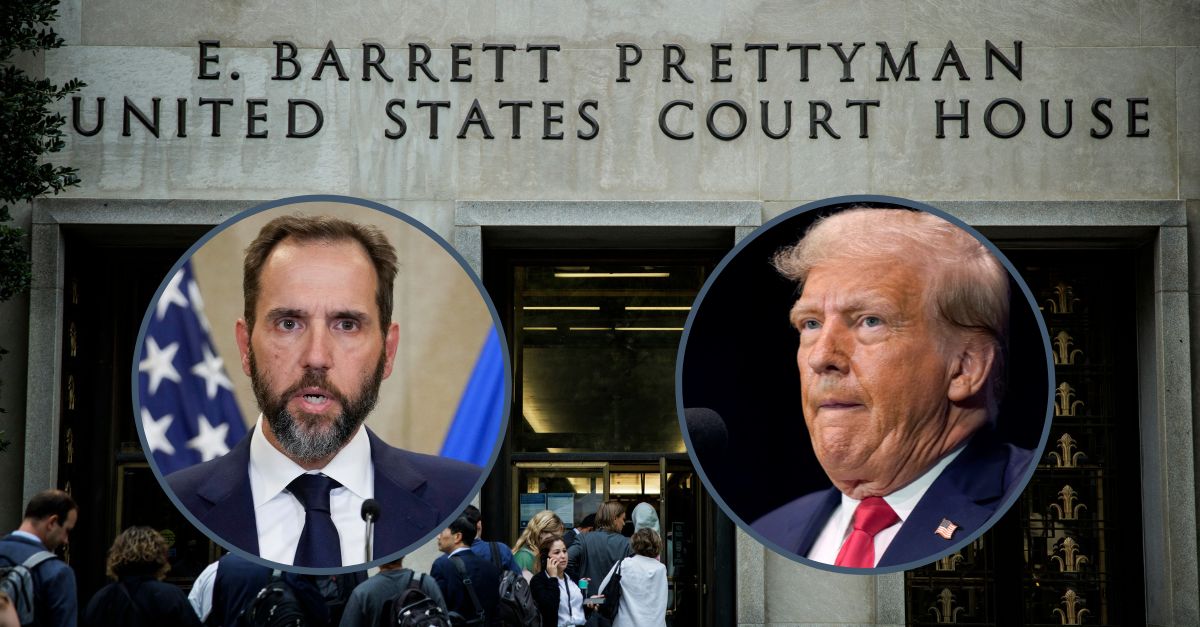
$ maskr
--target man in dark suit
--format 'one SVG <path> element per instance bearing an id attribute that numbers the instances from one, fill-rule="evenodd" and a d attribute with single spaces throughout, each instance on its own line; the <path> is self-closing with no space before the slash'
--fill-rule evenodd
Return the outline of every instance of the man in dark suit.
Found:
<path id="1" fill-rule="evenodd" d="M 280 217 L 266 224 L 246 251 L 243 278 L 245 310 L 235 329 L 243 371 L 250 377 L 262 416 L 248 435 L 226 455 L 172 474 L 166 478 L 178 500 L 199 522 L 236 547 L 276 562 L 314 567 L 353 565 L 365 562 L 365 528 L 359 514 L 364 500 L 374 498 L 383 509 L 374 534 L 374 556 L 390 555 L 414 543 L 459 509 L 479 478 L 482 469 L 459 461 L 417 454 L 388 446 L 362 425 L 376 402 L 381 381 L 391 375 L 399 340 L 399 325 L 392 321 L 393 284 L 397 271 L 397 253 L 379 230 L 336 218 L 292 216 Z"/>
<path id="2" fill-rule="evenodd" d="M 436 540 L 438 549 L 446 554 L 436 559 L 431 568 L 431 574 L 437 582 L 450 612 L 457 613 L 469 621 L 482 617 L 483 621 L 467 624 L 500 625 L 497 607 L 499 600 L 499 570 L 490 562 L 474 554 L 470 547 L 475 538 L 475 524 L 464 516 L 460 516 L 438 535 Z M 474 595 L 466 588 L 468 579 Z"/>
<path id="3" fill-rule="evenodd" d="M 1026 477 L 1033 453 L 996 440 L 992 431 L 1002 390 L 1009 303 L 1008 273 L 985 245 L 964 230 L 935 215 L 919 211 L 859 207 L 817 221 L 798 244 L 776 255 L 776 268 L 800 285 L 800 294 L 791 311 L 791 322 L 800 334 L 797 362 L 800 370 L 803 412 L 816 457 L 835 487 L 793 501 L 757 520 L 752 527 L 765 537 L 812 560 L 853 568 L 870 568 L 931 561 L 986 525 Z"/>
<path id="4" fill-rule="evenodd" d="M 22 564 L 38 553 L 43 560 L 31 569 L 34 591 L 33 623 L 27 623 L 38 627 L 75 627 L 78 613 L 74 572 L 64 561 L 46 553 L 53 553 L 69 542 L 69 535 L 78 520 L 78 506 L 68 494 L 60 490 L 46 490 L 34 496 L 27 505 L 21 525 L 17 530 L 0 539 L 0 566 L 8 567 Z"/>

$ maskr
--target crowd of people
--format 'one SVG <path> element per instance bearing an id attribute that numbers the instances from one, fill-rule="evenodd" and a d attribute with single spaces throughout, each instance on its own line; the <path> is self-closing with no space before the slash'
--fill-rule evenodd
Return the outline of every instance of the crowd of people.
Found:
<path id="1" fill-rule="evenodd" d="M 437 536 L 438 556 L 427 575 L 404 567 L 402 559 L 382 565 L 369 579 L 364 572 L 332 576 L 303 575 L 271 569 L 229 553 L 202 571 L 188 594 L 162 580 L 170 568 L 167 541 L 153 528 L 137 526 L 122 530 L 107 553 L 106 573 L 114 581 L 99 590 L 86 605 L 81 619 L 84 627 L 163 625 L 207 627 L 262 623 L 258 618 L 294 616 L 293 625 L 359 627 L 402 624 L 401 617 L 424 617 L 450 625 L 510 625 L 539 620 L 542 627 L 590 626 L 665 627 L 668 583 L 657 511 L 644 502 L 633 509 L 632 535 L 627 537 L 625 507 L 611 500 L 569 529 L 552 510 L 534 514 L 512 548 L 502 542 L 483 540 L 483 518 L 479 509 L 470 505 Z M 65 544 L 78 518 L 78 507 L 67 493 L 50 489 L 31 498 L 19 529 L 0 539 L 0 626 L 75 627 L 80 617 L 73 570 L 53 553 Z"/>

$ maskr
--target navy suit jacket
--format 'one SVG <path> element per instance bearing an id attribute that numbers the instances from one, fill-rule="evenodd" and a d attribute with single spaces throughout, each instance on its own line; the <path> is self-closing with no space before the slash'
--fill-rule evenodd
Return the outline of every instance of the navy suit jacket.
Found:
<path id="1" fill-rule="evenodd" d="M 389 446 L 368 429 L 372 461 L 374 465 L 374 498 L 381 506 L 381 515 L 374 531 L 374 556 L 381 557 L 400 551 L 437 528 L 447 518 L 458 511 L 481 475 L 482 468 L 447 458 L 410 452 Z M 225 541 L 254 555 L 259 554 L 256 522 L 249 476 L 250 432 L 227 455 L 169 474 L 166 479 L 177 498 L 202 524 Z"/>
<path id="2" fill-rule="evenodd" d="M 499 620 L 497 606 L 499 602 L 499 583 L 500 571 L 490 561 L 482 559 L 469 550 L 459 552 L 454 556 L 461 559 L 485 614 L 487 625 L 499 625 Z M 469 594 L 466 590 L 459 572 L 447 555 L 442 555 L 435 560 L 431 568 L 431 572 L 443 594 L 448 610 L 457 612 L 467 619 L 473 618 L 477 614 Z"/>
<path id="3" fill-rule="evenodd" d="M 994 441 L 989 434 L 977 434 L 955 460 L 949 464 L 930 486 L 879 560 L 877 567 L 893 566 L 918 561 L 927 562 L 982 528 L 1011 493 L 1016 490 L 1033 456 L 1033 451 Z M 841 493 L 836 487 L 803 496 L 767 514 L 753 523 L 752 528 L 764 537 L 803 557 L 807 556 L 831 515 L 841 501 Z M 949 541 L 934 533 L 944 518 L 959 526 Z"/>
<path id="4" fill-rule="evenodd" d="M 52 558 L 42 563 L 32 570 L 32 576 L 35 594 L 34 603 L 35 607 L 33 627 L 73 627 L 77 625 L 78 609 L 74 571 L 62 559 Z M 42 543 L 22 536 L 11 534 L 0 539 L 0 566 L 20 564 L 38 551 L 48 550 Z"/>

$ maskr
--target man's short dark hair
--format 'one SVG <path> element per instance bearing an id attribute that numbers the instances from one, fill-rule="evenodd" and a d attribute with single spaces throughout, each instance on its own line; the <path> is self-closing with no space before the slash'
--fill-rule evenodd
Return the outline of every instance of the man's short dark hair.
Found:
<path id="1" fill-rule="evenodd" d="M 596 524 L 596 515 L 593 513 L 585 516 L 575 528 L 595 528 Z"/>
<path id="2" fill-rule="evenodd" d="M 473 525 L 479 523 L 482 519 L 481 511 L 475 505 L 467 505 L 464 509 L 461 515 L 469 520 Z"/>
<path id="3" fill-rule="evenodd" d="M 39 493 L 32 498 L 27 505 L 24 514 L 24 519 L 43 520 L 53 515 L 57 515 L 60 522 L 65 521 L 72 510 L 77 510 L 78 506 L 71 496 L 62 490 L 50 489 Z"/>
<path id="4" fill-rule="evenodd" d="M 462 543 L 469 546 L 474 540 L 476 536 L 476 525 L 464 516 L 460 516 L 450 523 L 448 530 L 453 534 L 457 533 L 462 534 Z"/>
<path id="5" fill-rule="evenodd" d="M 259 281 L 263 265 L 276 246 L 286 240 L 293 240 L 300 243 L 353 241 L 361 245 L 374 266 L 377 282 L 376 301 L 379 312 L 381 328 L 385 334 L 390 323 L 393 306 L 393 286 L 398 266 L 397 253 L 379 229 L 328 216 L 315 217 L 295 215 L 277 217 L 265 225 L 246 250 L 243 272 L 244 316 L 248 331 L 253 332 L 256 305 L 260 286 Z"/>

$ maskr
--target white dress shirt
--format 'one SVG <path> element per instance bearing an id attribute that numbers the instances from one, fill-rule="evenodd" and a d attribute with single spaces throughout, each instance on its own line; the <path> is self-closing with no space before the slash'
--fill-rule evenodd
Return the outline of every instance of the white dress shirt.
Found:
<path id="1" fill-rule="evenodd" d="M 189 601 L 199 618 L 201 622 L 205 621 L 212 609 L 213 591 L 216 573 L 219 561 L 214 561 L 205 568 L 196 579 L 188 595 Z"/>
<path id="2" fill-rule="evenodd" d="M 325 467 L 319 470 L 307 471 L 275 448 L 262 433 L 262 418 L 261 414 L 251 438 L 249 471 L 259 546 L 259 555 L 266 559 L 288 565 L 292 565 L 305 520 L 305 509 L 298 499 L 286 489 L 293 479 L 304 473 L 323 474 L 339 482 L 341 486 L 330 491 L 330 508 L 332 519 L 339 534 L 343 567 L 364 563 L 365 524 L 361 517 L 361 505 L 367 499 L 373 497 L 374 473 L 368 436 L 362 427 Z"/>
<path id="3" fill-rule="evenodd" d="M 964 445 L 944 457 L 914 481 L 883 498 L 896 514 L 900 520 L 876 534 L 874 538 L 874 553 L 876 566 L 891 542 L 929 488 L 942 472 L 963 451 Z M 831 515 L 807 556 L 811 560 L 824 563 L 834 564 L 845 540 L 853 530 L 853 515 L 860 501 L 842 493 L 841 502 Z"/>
<path id="4" fill-rule="evenodd" d="M 586 623 L 582 605 L 583 601 L 582 592 L 576 583 L 567 576 L 553 579 L 558 583 L 559 591 L 559 600 L 557 624 L 560 627 L 568 627 L 582 625 Z"/>

